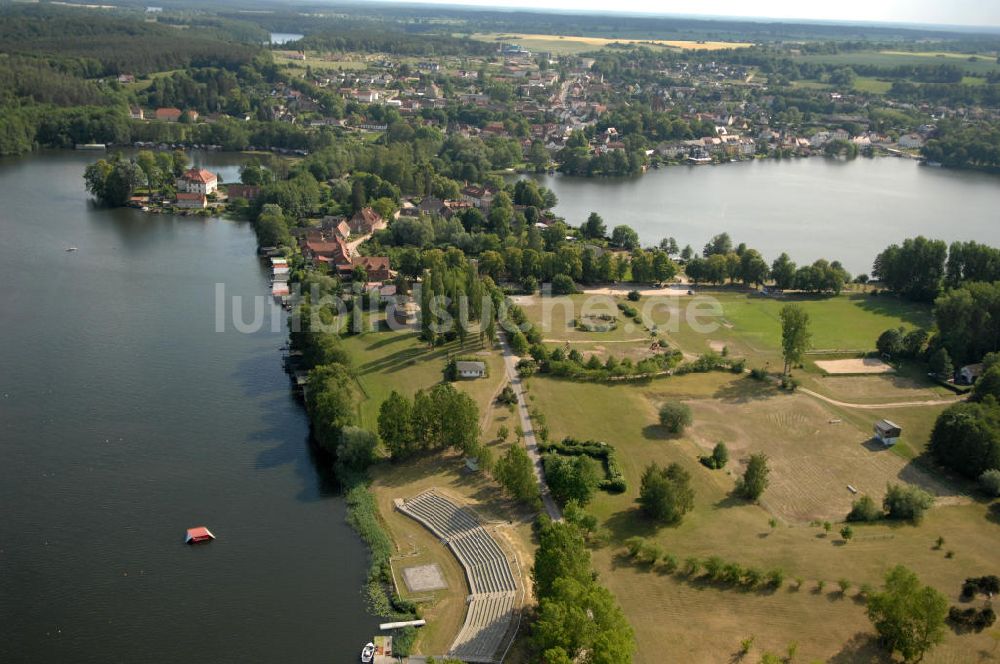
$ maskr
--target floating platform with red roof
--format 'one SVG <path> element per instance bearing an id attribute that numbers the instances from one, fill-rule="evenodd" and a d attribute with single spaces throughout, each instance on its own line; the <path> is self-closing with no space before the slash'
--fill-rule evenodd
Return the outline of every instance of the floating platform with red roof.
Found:
<path id="1" fill-rule="evenodd" d="M 185 542 L 189 544 L 211 541 L 216 538 L 214 535 L 207 527 L 201 526 L 199 527 L 190 528 L 187 530 Z"/>

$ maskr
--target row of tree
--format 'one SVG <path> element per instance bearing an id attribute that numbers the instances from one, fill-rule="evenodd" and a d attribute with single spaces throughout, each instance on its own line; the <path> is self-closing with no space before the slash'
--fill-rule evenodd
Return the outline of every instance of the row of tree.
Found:
<path id="1" fill-rule="evenodd" d="M 531 626 L 531 642 L 536 652 L 535 659 L 552 664 L 566 664 L 582 662 L 630 664 L 635 645 L 633 632 L 614 596 L 597 581 L 591 565 L 591 557 L 579 527 L 567 521 L 555 522 L 540 516 L 537 532 L 539 545 L 536 552 L 532 575 L 538 607 L 536 617 Z"/>
<path id="2" fill-rule="evenodd" d="M 474 454 L 478 451 L 479 409 L 475 402 L 464 392 L 459 391 L 449 383 L 441 383 L 428 390 L 419 390 L 412 400 L 394 390 L 380 406 L 378 418 L 378 433 L 392 461 L 403 460 L 423 451 L 431 451 L 453 448 Z"/>
<path id="3" fill-rule="evenodd" d="M 956 289 L 969 282 L 991 282 L 1000 280 L 1000 250 L 974 241 L 954 242 L 949 246 L 943 241 L 917 236 L 889 246 L 876 257 L 871 274 L 890 290 L 905 298 L 917 301 L 932 302 L 945 289 Z"/>

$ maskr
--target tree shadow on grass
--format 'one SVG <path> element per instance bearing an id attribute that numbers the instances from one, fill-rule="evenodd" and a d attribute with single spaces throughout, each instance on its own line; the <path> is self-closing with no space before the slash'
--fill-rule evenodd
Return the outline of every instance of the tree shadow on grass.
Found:
<path id="1" fill-rule="evenodd" d="M 987 510 L 986 515 L 986 519 L 992 523 L 1000 525 L 1000 501 L 991 504 Z"/>
<path id="2" fill-rule="evenodd" d="M 922 307 L 918 304 L 905 301 L 895 296 L 882 294 L 877 296 L 858 294 L 853 294 L 849 296 L 850 301 L 864 311 L 893 318 L 898 318 L 911 325 L 918 327 L 928 327 L 931 323 L 931 310 L 929 306 Z"/>
<path id="3" fill-rule="evenodd" d="M 683 434 L 677 434 L 671 433 L 663 426 L 656 424 L 651 424 L 643 427 L 642 431 L 643 437 L 649 440 L 680 440 Z"/>
<path id="4" fill-rule="evenodd" d="M 638 509 L 626 509 L 615 513 L 608 518 L 604 524 L 610 534 L 611 541 L 622 542 L 632 536 L 650 537 L 656 534 L 661 526 L 644 517 Z"/>
<path id="5" fill-rule="evenodd" d="M 733 492 L 731 492 L 724 498 L 716 502 L 713 506 L 717 509 L 723 509 L 744 506 L 752 504 L 752 502 Z"/>
<path id="6" fill-rule="evenodd" d="M 733 381 L 721 387 L 714 393 L 713 398 L 732 404 L 740 404 L 769 399 L 781 394 L 780 388 L 769 382 L 761 381 L 748 377 Z"/>
<path id="7" fill-rule="evenodd" d="M 376 350 L 384 347 L 388 345 L 412 339 L 417 334 L 410 332 L 412 333 L 398 333 L 387 336 L 372 343 L 367 346 L 365 350 Z"/>
<path id="8" fill-rule="evenodd" d="M 879 644 L 876 637 L 871 634 L 859 632 L 850 638 L 841 650 L 827 661 L 831 664 L 891 664 L 893 659 Z"/>

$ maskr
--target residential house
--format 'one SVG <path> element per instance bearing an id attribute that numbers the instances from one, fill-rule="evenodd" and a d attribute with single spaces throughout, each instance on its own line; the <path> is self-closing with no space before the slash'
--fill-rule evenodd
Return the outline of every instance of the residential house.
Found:
<path id="1" fill-rule="evenodd" d="M 382 282 L 391 278 L 391 274 L 389 257 L 385 256 L 357 256 L 350 258 L 350 264 L 338 265 L 338 270 L 349 275 L 358 266 L 362 267 L 366 273 L 368 282 Z"/>
<path id="2" fill-rule="evenodd" d="M 180 120 L 182 114 L 182 110 L 172 107 L 163 107 L 161 108 L 157 108 L 155 112 L 155 119 L 163 121 L 176 122 Z"/>
<path id="3" fill-rule="evenodd" d="M 444 216 L 448 209 L 445 201 L 433 196 L 427 196 L 416 206 L 414 216 L 419 216 L 420 214 L 439 215 Z"/>
<path id="4" fill-rule="evenodd" d="M 196 192 L 177 191 L 175 205 L 180 208 L 193 209 L 203 209 L 207 207 L 207 199 L 205 194 Z"/>
<path id="5" fill-rule="evenodd" d="M 130 106 L 129 115 L 130 113 L 130 119 L 144 120 L 144 112 L 142 108 L 138 106 Z"/>
<path id="6" fill-rule="evenodd" d="M 902 136 L 898 139 L 898 144 L 901 148 L 910 149 L 918 149 L 923 147 L 924 143 L 924 139 L 920 134 L 914 133 L 909 133 Z"/>
<path id="7" fill-rule="evenodd" d="M 964 366 L 957 372 L 957 382 L 967 385 L 971 385 L 975 383 L 983 372 L 983 364 L 979 363 Z"/>
<path id="8" fill-rule="evenodd" d="M 474 206 L 481 209 L 485 212 L 489 210 L 495 193 L 487 187 L 467 186 L 461 190 L 461 199 L 470 203 Z"/>
<path id="9" fill-rule="evenodd" d="M 306 258 L 311 260 L 316 264 L 325 264 L 330 265 L 339 270 L 340 266 L 347 266 L 347 272 L 351 270 L 353 266 L 351 262 L 352 252 L 342 237 L 336 236 L 329 240 L 323 238 L 317 239 L 307 236 L 302 245 L 303 254 Z"/>
<path id="10" fill-rule="evenodd" d="M 192 168 L 181 175 L 176 181 L 176 188 L 177 192 L 192 193 L 207 195 L 214 193 L 218 187 L 218 179 L 216 175 L 204 169 Z"/>
<path id="11" fill-rule="evenodd" d="M 346 219 L 341 216 L 324 216 L 321 223 L 323 232 L 331 232 L 343 239 L 349 238 L 351 234 L 351 229 Z"/>
<path id="12" fill-rule="evenodd" d="M 365 207 L 354 214 L 348 223 L 351 235 L 368 235 L 376 231 L 387 227 L 387 222 L 376 212 L 370 207 Z"/>

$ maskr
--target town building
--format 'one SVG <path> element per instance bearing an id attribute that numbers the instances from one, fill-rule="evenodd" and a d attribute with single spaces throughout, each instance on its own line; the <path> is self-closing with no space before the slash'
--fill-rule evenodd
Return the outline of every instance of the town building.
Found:
<path id="1" fill-rule="evenodd" d="M 218 178 L 215 174 L 203 169 L 192 168 L 181 175 L 175 182 L 177 193 L 193 193 L 205 195 L 211 194 L 217 191 L 218 185 Z"/>
<path id="2" fill-rule="evenodd" d="M 163 121 L 176 122 L 180 120 L 182 114 L 182 110 L 172 107 L 164 107 L 155 109 L 155 119 Z"/>

